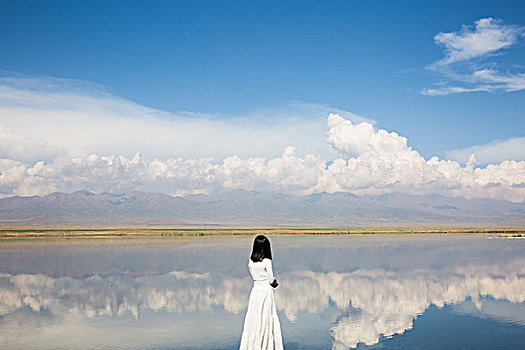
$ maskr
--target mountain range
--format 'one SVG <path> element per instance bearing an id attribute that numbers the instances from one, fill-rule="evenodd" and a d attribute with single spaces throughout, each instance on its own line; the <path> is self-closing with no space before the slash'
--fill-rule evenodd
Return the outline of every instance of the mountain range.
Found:
<path id="1" fill-rule="evenodd" d="M 460 225 L 487 225 L 512 226 L 525 224 L 525 204 L 492 199 L 470 199 L 437 195 L 424 196 L 395 193 L 374 196 L 370 195 L 358 196 L 348 193 L 322 193 L 300 196 L 253 191 L 236 190 L 213 195 L 200 194 L 181 196 L 172 196 L 160 193 L 134 192 L 119 194 L 102 193 L 98 194 L 87 191 L 79 191 L 71 193 L 54 193 L 43 196 L 21 197 L 17 196 L 0 199 L 0 225 L 11 225 L 135 225 L 144 226 L 167 225 L 271 226 L 322 226 L 327 227 L 346 226 L 429 225 L 455 226 Z"/>

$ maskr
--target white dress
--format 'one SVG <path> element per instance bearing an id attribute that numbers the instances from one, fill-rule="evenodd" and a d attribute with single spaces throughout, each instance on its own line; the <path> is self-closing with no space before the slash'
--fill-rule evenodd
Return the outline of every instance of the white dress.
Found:
<path id="1" fill-rule="evenodd" d="M 261 262 L 253 262 L 250 258 L 248 266 L 254 281 L 254 285 L 251 291 L 240 345 L 240 350 L 283 350 L 280 323 L 278 317 L 274 298 L 273 289 L 270 284 L 274 279 L 272 268 L 272 260 L 264 258 Z"/>

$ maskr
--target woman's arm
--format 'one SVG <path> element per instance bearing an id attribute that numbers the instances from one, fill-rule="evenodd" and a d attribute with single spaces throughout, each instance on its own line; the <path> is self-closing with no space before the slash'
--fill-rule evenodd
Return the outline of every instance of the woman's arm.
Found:
<path id="1" fill-rule="evenodd" d="M 278 284 L 273 274 L 272 263 L 273 262 L 269 259 L 265 259 L 266 262 L 265 269 L 267 273 L 268 279 L 270 281 L 270 285 L 274 288 L 275 288 L 279 285 Z"/>

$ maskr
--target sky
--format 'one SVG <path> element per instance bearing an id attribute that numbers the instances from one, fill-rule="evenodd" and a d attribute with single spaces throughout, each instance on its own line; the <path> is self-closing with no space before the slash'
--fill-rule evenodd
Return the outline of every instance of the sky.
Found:
<path id="1" fill-rule="evenodd" d="M 143 190 L 176 194 L 217 192 L 239 188 L 301 194 L 342 191 L 358 194 L 396 192 L 494 198 L 525 201 L 525 3 L 518 1 L 361 2 L 355 1 L 220 2 L 214 1 L 0 1 L 0 196 L 43 195 L 55 191 L 85 190 L 115 192 Z"/>

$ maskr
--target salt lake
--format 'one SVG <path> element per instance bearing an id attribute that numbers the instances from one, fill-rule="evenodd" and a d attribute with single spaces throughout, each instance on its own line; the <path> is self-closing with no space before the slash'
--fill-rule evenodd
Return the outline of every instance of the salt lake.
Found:
<path id="1" fill-rule="evenodd" d="M 510 240 L 482 235 L 330 235 L 326 236 L 271 236 L 274 272 L 280 284 L 275 293 L 285 349 L 517 349 L 525 345 L 525 239 Z M 0 241 L 0 349 L 238 349 L 251 285 L 247 264 L 253 237 L 216 237 L 212 238 L 189 238 L 65 240 Z"/>

